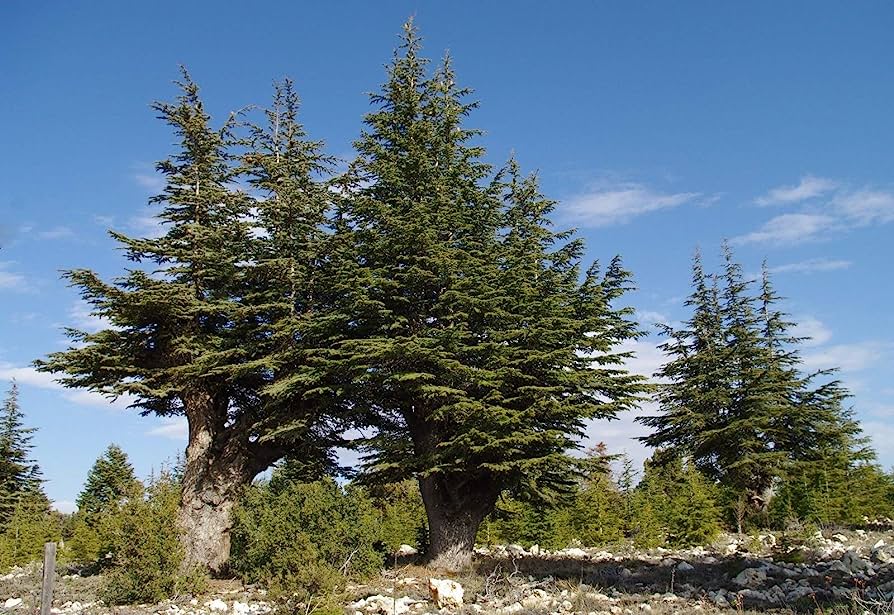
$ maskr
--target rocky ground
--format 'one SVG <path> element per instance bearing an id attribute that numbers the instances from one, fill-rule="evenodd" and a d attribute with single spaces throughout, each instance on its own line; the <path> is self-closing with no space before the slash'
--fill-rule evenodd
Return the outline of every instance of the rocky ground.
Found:
<path id="1" fill-rule="evenodd" d="M 483 613 L 531 615 L 562 614 L 632 615 L 646 613 L 774 613 L 871 614 L 894 613 L 894 532 L 890 528 L 817 534 L 790 547 L 785 537 L 769 534 L 748 538 L 725 537 L 711 548 L 642 551 L 571 548 L 553 552 L 510 545 L 477 550 L 473 570 L 448 576 L 416 565 L 408 547 L 395 566 L 367 585 L 353 585 L 346 588 L 345 611 L 348 615 L 391 615 L 433 613 L 464 615 Z M 223 614 L 248 615 L 272 612 L 277 608 L 261 589 L 243 587 L 237 582 L 215 582 L 208 595 L 201 598 L 188 597 L 155 605 L 108 608 L 95 600 L 99 578 L 64 575 L 58 579 L 53 613 L 205 615 Z M 19 569 L 0 577 L 0 610 L 23 614 L 36 612 L 40 573 L 38 568 Z"/>

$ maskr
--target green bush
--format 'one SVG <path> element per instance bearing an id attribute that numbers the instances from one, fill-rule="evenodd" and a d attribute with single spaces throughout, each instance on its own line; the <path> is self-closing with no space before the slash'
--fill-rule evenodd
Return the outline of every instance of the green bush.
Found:
<path id="1" fill-rule="evenodd" d="M 380 517 L 379 526 L 379 541 L 387 554 L 393 553 L 403 544 L 413 546 L 424 552 L 427 539 L 427 518 L 417 481 L 409 480 L 399 483 L 373 486 L 367 489 L 373 505 Z"/>
<path id="2" fill-rule="evenodd" d="M 383 563 L 383 553 L 375 548 L 381 537 L 380 517 L 364 489 L 353 485 L 340 486 L 331 478 L 312 483 L 288 483 L 272 488 L 268 485 L 256 485 L 247 490 L 235 512 L 232 539 L 231 567 L 247 582 L 265 583 L 274 593 L 306 604 L 332 593 L 349 578 L 363 578 L 378 571 Z"/>
<path id="3" fill-rule="evenodd" d="M 177 521 L 180 490 L 179 484 L 170 474 L 165 474 L 149 483 L 144 497 L 134 497 L 123 503 L 119 510 L 101 517 L 99 533 L 111 546 L 111 567 L 101 593 L 103 600 L 110 604 L 151 603 L 177 595 L 202 593 L 204 586 L 204 574 L 198 571 L 183 575 L 180 569 L 183 557 Z"/>

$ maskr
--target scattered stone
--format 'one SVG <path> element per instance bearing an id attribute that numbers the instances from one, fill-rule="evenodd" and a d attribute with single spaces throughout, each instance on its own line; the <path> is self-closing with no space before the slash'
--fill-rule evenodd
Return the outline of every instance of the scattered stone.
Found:
<path id="1" fill-rule="evenodd" d="M 395 553 L 396 556 L 402 557 L 413 556 L 418 554 L 418 550 L 410 545 L 405 544 L 401 544 Z"/>
<path id="2" fill-rule="evenodd" d="M 692 565 L 685 561 L 683 561 L 676 565 L 676 570 L 679 572 L 690 572 L 696 569 Z"/>
<path id="3" fill-rule="evenodd" d="M 21 605 L 23 601 L 21 598 L 9 598 L 4 602 L 3 607 L 5 609 L 14 609 Z"/>
<path id="4" fill-rule="evenodd" d="M 506 546 L 506 550 L 511 556 L 518 557 L 522 557 L 528 554 L 526 550 L 522 546 L 515 544 L 511 544 Z"/>
<path id="5" fill-rule="evenodd" d="M 228 607 L 227 603 L 222 600 L 218 598 L 217 598 L 205 603 L 205 606 L 214 612 L 224 612 L 228 611 Z"/>

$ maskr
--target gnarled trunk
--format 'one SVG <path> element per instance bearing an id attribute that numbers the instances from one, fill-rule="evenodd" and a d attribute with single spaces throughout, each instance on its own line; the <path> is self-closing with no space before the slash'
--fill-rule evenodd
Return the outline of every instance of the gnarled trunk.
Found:
<path id="1" fill-rule="evenodd" d="M 181 499 L 178 517 L 184 551 L 183 569 L 187 571 L 197 567 L 216 575 L 225 574 L 230 553 L 230 530 L 232 526 L 231 514 L 242 488 L 275 460 L 267 451 L 250 445 L 247 436 L 232 426 L 226 427 L 224 423 L 226 414 L 209 395 L 197 393 L 184 400 L 189 424 L 189 439 L 186 451 L 186 459 L 181 488 Z"/>
<path id="2" fill-rule="evenodd" d="M 432 567 L 455 571 L 466 567 L 470 564 L 477 530 L 484 519 L 494 508 L 500 491 L 487 477 L 471 477 L 460 475 L 445 475 L 436 474 L 418 479 L 429 524 L 429 543 L 428 558 Z"/>
<path id="3" fill-rule="evenodd" d="M 225 573 L 230 553 L 230 530 L 232 526 L 231 514 L 241 488 L 250 482 L 253 476 L 237 468 L 225 469 L 222 463 L 211 462 L 208 467 L 184 472 L 179 519 L 180 528 L 183 534 L 184 557 L 183 566 L 185 570 L 197 567 L 204 569 L 216 576 Z"/>

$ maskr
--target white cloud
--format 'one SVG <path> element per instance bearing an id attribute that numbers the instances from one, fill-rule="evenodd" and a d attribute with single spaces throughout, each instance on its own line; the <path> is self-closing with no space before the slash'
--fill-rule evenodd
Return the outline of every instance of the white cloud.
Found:
<path id="1" fill-rule="evenodd" d="M 755 203 L 761 206 L 796 203 L 821 196 L 836 188 L 838 184 L 832 180 L 825 178 L 807 175 L 801 178 L 799 184 L 792 186 L 783 186 L 772 189 L 765 195 L 756 199 Z"/>
<path id="2" fill-rule="evenodd" d="M 66 238 L 74 236 L 74 232 L 71 228 L 64 226 L 56 226 L 51 229 L 43 231 L 40 231 L 36 234 L 39 239 L 52 240 Z"/>
<path id="3" fill-rule="evenodd" d="M 96 316 L 92 314 L 90 304 L 82 300 L 77 300 L 69 311 L 69 315 L 73 321 L 74 327 L 85 332 L 92 333 L 105 329 L 112 328 L 111 322 L 104 318 Z"/>
<path id="4" fill-rule="evenodd" d="M 834 217 L 821 214 L 797 213 L 779 215 L 766 222 L 759 230 L 733 238 L 732 243 L 738 245 L 752 243 L 793 244 L 809 241 L 817 238 L 824 232 L 836 227 L 837 222 Z"/>
<path id="5" fill-rule="evenodd" d="M 795 318 L 796 323 L 791 332 L 794 336 L 802 338 L 809 338 L 804 340 L 803 345 L 809 347 L 822 345 L 831 339 L 833 333 L 818 319 L 810 315 Z"/>
<path id="6" fill-rule="evenodd" d="M 0 261 L 0 289 L 22 291 L 27 289 L 27 280 L 24 275 L 14 272 L 8 270 L 8 267 L 13 263 Z"/>
<path id="7" fill-rule="evenodd" d="M 96 392 L 83 389 L 69 389 L 56 381 L 57 375 L 38 371 L 32 367 L 18 367 L 8 363 L 0 363 L 0 380 L 14 380 L 21 385 L 58 392 L 67 401 L 80 405 L 108 408 L 124 409 L 133 402 L 133 398 L 123 395 L 114 401 Z"/>
<path id="8" fill-rule="evenodd" d="M 869 435 L 872 441 L 872 446 L 878 454 L 879 459 L 883 465 L 888 465 L 894 463 L 894 424 L 890 421 L 868 421 L 861 424 L 865 434 Z"/>
<path id="9" fill-rule="evenodd" d="M 888 345 L 877 342 L 862 342 L 858 343 L 834 345 L 817 349 L 803 356 L 803 365 L 809 370 L 837 368 L 844 372 L 853 372 L 865 369 L 875 364 L 887 354 Z"/>
<path id="10" fill-rule="evenodd" d="M 682 193 L 661 193 L 638 183 L 625 183 L 612 186 L 597 186 L 592 190 L 575 196 L 569 199 L 562 208 L 563 216 L 571 222 L 580 226 L 599 227 L 626 223 L 638 216 L 654 211 L 676 207 L 694 201 L 700 197 L 699 193 L 688 192 Z"/>
<path id="11" fill-rule="evenodd" d="M 146 432 L 146 435 L 157 436 L 179 441 L 186 441 L 188 438 L 188 423 L 186 417 L 174 417 L 172 418 L 165 418 L 161 419 L 161 424 L 153 428 Z"/>
<path id="12" fill-rule="evenodd" d="M 834 198 L 832 204 L 835 210 L 850 221 L 854 226 L 864 226 L 872 224 L 882 224 L 894 221 L 894 194 L 882 191 L 866 189 L 840 194 Z"/>
<path id="13" fill-rule="evenodd" d="M 160 219 L 151 215 L 145 216 L 137 216 L 130 219 L 127 226 L 128 230 L 143 238 L 156 238 L 164 235 L 165 231 Z"/>
<path id="14" fill-rule="evenodd" d="M 136 173 L 131 177 L 137 184 L 148 192 L 154 195 L 159 193 L 165 188 L 165 178 L 159 174 L 152 174 L 144 172 Z"/>
<path id="15" fill-rule="evenodd" d="M 832 231 L 845 231 L 874 224 L 883 224 L 894 222 L 894 192 L 865 187 L 857 190 L 840 186 L 834 181 L 810 176 L 805 176 L 798 185 L 777 188 L 755 201 L 760 205 L 798 203 L 819 197 L 825 197 L 824 203 L 812 204 L 808 209 L 775 217 L 766 222 L 761 229 L 735 238 L 732 242 L 740 244 L 750 243 L 793 244 L 819 239 Z M 828 269 L 806 269 L 808 270 L 830 270 Z"/>
<path id="16" fill-rule="evenodd" d="M 657 345 L 655 341 L 643 340 L 628 340 L 619 345 L 618 352 L 633 352 L 635 355 L 626 361 L 625 366 L 631 373 L 642 375 L 651 379 L 654 373 L 667 361 L 667 357 Z"/>
<path id="17" fill-rule="evenodd" d="M 822 258 L 816 258 L 803 261 L 776 266 L 770 269 L 770 273 L 805 273 L 822 272 L 846 269 L 852 265 L 852 262 L 847 260 L 834 260 Z"/>
<path id="18" fill-rule="evenodd" d="M 610 455 L 623 453 L 629 456 L 636 469 L 641 470 L 643 461 L 651 456 L 652 450 L 636 438 L 650 434 L 650 428 L 634 421 L 638 415 L 652 415 L 658 410 L 653 403 L 646 403 L 640 412 L 633 411 L 622 413 L 617 420 L 610 421 L 603 419 L 591 421 L 586 428 L 586 433 L 583 443 L 584 449 L 594 446 L 601 442 L 605 444 Z"/>
<path id="19" fill-rule="evenodd" d="M 68 500 L 56 500 L 51 503 L 51 508 L 54 510 L 64 514 L 70 514 L 75 513 L 78 509 L 77 505 L 75 502 Z"/>
<path id="20" fill-rule="evenodd" d="M 636 310 L 636 316 L 637 320 L 644 323 L 655 324 L 662 324 L 666 325 L 670 323 L 669 319 L 663 314 L 657 311 L 645 310 Z"/>

